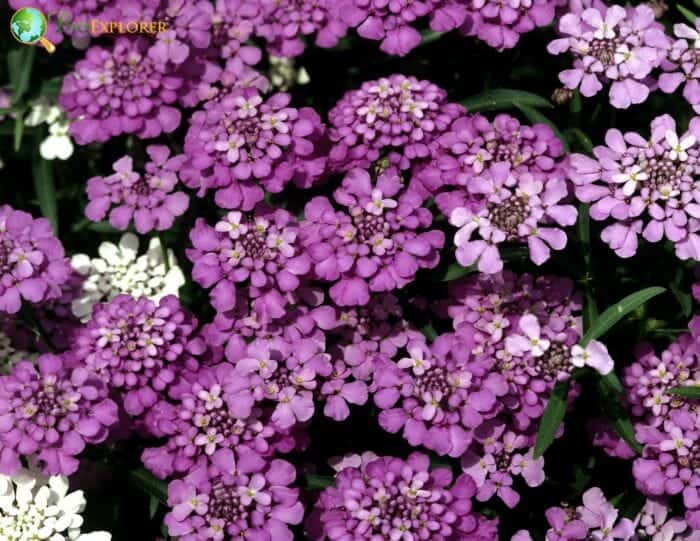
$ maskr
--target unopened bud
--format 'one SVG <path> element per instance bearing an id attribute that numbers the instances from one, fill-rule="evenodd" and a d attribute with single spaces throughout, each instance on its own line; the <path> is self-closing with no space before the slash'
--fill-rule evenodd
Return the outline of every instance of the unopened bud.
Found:
<path id="1" fill-rule="evenodd" d="M 552 93 L 551 98 L 554 103 L 558 105 L 564 105 L 572 99 L 573 95 L 573 91 L 564 87 L 560 87 L 562 88 L 558 88 Z"/>

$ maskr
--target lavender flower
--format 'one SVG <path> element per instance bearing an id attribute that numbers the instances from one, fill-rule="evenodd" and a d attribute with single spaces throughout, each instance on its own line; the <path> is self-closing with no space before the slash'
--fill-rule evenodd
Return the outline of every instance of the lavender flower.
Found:
<path id="1" fill-rule="evenodd" d="M 609 97 L 613 107 L 625 109 L 631 105 L 644 102 L 648 97 L 651 84 L 648 78 L 651 72 L 662 64 L 671 40 L 665 35 L 662 25 L 656 22 L 653 10 L 645 4 L 627 8 L 617 5 L 607 7 L 601 4 L 597 7 L 590 7 L 581 11 L 575 10 L 565 15 L 560 19 L 558 28 L 563 37 L 550 43 L 547 50 L 553 55 L 569 51 L 574 58 L 573 68 L 560 72 L 559 79 L 566 87 L 572 89 L 580 88 L 582 95 L 591 97 L 603 89 L 604 84 L 611 83 Z"/>
<path id="2" fill-rule="evenodd" d="M 85 367 L 77 367 L 77 360 L 69 354 L 64 357 L 46 354 L 39 357 L 37 365 L 24 361 L 15 365 L 10 375 L 0 376 L 0 471 L 5 474 L 15 474 L 22 468 L 20 457 L 34 455 L 42 465 L 45 473 L 52 475 L 71 475 L 78 469 L 79 461 L 76 457 L 83 451 L 87 444 L 99 444 L 107 438 L 110 427 L 117 422 L 117 406 L 108 396 L 108 388 Z"/>
<path id="3" fill-rule="evenodd" d="M 469 198 L 465 205 L 454 208 L 449 215 L 450 223 L 459 228 L 455 236 L 454 243 L 457 248 L 456 257 L 459 263 L 467 267 L 477 262 L 480 272 L 493 273 L 500 272 L 504 266 L 497 245 L 507 241 L 527 242 L 531 260 L 540 266 L 550 257 L 551 249 L 560 250 L 566 246 L 567 238 L 561 227 L 575 224 L 577 213 L 576 207 L 560 204 L 567 196 L 567 184 L 563 179 L 555 176 L 545 180 L 539 180 L 531 174 L 514 172 L 506 163 L 496 163 L 486 170 L 467 187 Z"/>
<path id="4" fill-rule="evenodd" d="M 307 529 L 313 540 L 346 539 L 368 540 L 383 539 L 404 539 L 442 541 L 457 539 L 495 539 L 497 522 L 487 520 L 472 511 L 471 500 L 475 493 L 474 483 L 467 475 L 461 475 L 453 482 L 452 472 L 445 468 L 430 470 L 428 456 L 414 452 L 406 460 L 390 457 L 381 457 L 359 467 L 347 467 L 335 475 L 335 486 L 327 488 L 321 495 L 307 524 Z"/>
<path id="5" fill-rule="evenodd" d="M 229 449 L 222 449 L 213 454 L 210 463 L 204 463 L 189 473 L 185 478 L 171 482 L 168 486 L 168 504 L 172 510 L 164 517 L 169 534 L 183 541 L 206 541 L 212 539 L 271 539 L 282 541 L 292 541 L 293 535 L 289 529 L 290 525 L 299 524 L 303 518 L 303 507 L 299 499 L 298 489 L 290 488 L 297 475 L 291 463 L 277 459 L 267 461 L 243 447 L 235 452 Z"/>
<path id="6" fill-rule="evenodd" d="M 316 35 L 314 43 L 319 47 L 328 48 L 335 47 L 340 39 L 346 35 L 347 27 L 336 14 L 338 8 L 333 0 L 319 0 L 315 2 L 308 2 L 301 0 L 294 0 L 282 3 L 274 0 L 257 0 L 262 13 L 260 22 L 255 29 L 257 35 L 267 40 L 268 44 L 268 49 L 272 55 L 286 57 L 294 57 L 303 53 L 305 47 L 301 37 Z"/>
<path id="7" fill-rule="evenodd" d="M 96 46 L 89 48 L 84 59 L 76 64 L 75 71 L 64 78 L 59 102 L 71 121 L 70 134 L 79 144 L 102 142 L 125 133 L 145 139 L 174 131 L 180 125 L 181 113 L 175 106 L 178 100 L 188 91 L 189 81 L 172 63 L 159 61 L 149 54 L 149 42 L 144 38 L 133 39 L 122 37 L 116 40 L 111 50 Z"/>
<path id="8" fill-rule="evenodd" d="M 170 157 L 170 150 L 164 145 L 151 145 L 145 148 L 151 160 L 144 167 L 145 171 L 142 175 L 133 171 L 133 159 L 129 156 L 124 156 L 113 164 L 114 173 L 106 177 L 94 177 L 87 181 L 87 194 L 90 201 L 85 210 L 86 217 L 94 221 L 102 220 L 109 212 L 110 225 L 124 231 L 133 219 L 136 230 L 142 234 L 155 230 L 162 231 L 171 228 L 175 219 L 187 210 L 190 198 L 182 191 L 175 191 L 179 185 L 178 172 L 187 160 L 184 155 Z"/>
<path id="9" fill-rule="evenodd" d="M 64 253 L 62 244 L 53 234 L 49 221 L 43 218 L 34 220 L 29 213 L 15 210 L 7 205 L 1 205 L 0 210 L 0 313 L 16 314 L 20 310 L 23 299 L 32 303 L 40 303 L 59 298 L 62 294 L 61 286 L 68 281 L 70 273 L 70 264 Z"/>
<path id="10" fill-rule="evenodd" d="M 363 83 L 360 89 L 347 92 L 329 113 L 330 128 L 329 133 L 333 146 L 330 152 L 330 165 L 335 169 L 346 171 L 355 167 L 366 168 L 390 151 L 398 153 L 400 160 L 409 163 L 429 156 L 429 143 L 447 130 L 451 122 L 465 111 L 461 105 L 447 103 L 447 93 L 432 83 L 395 73 L 389 77 Z M 407 168 L 402 162 L 401 168 Z"/>
<path id="11" fill-rule="evenodd" d="M 165 396 L 170 386 L 174 384 L 179 374 L 186 369 L 194 371 L 199 365 L 197 358 L 205 353 L 206 347 L 202 340 L 194 335 L 198 321 L 182 309 L 176 296 L 164 296 L 158 304 L 144 297 L 135 299 L 127 295 L 118 295 L 108 303 L 95 305 L 91 320 L 79 331 L 74 349 L 75 355 L 92 371 L 123 397 L 125 411 L 132 416 L 141 416 L 157 403 L 160 397 Z"/>
<path id="12" fill-rule="evenodd" d="M 662 65 L 665 72 L 658 77 L 659 88 L 666 93 L 673 93 L 683 84 L 682 95 L 692 105 L 696 114 L 700 114 L 700 82 L 697 74 L 700 61 L 697 48 L 700 43 L 700 33 L 697 29 L 700 24 L 696 20 L 696 29 L 684 24 L 674 24 L 674 35 L 678 38 L 671 47 L 666 60 Z"/>
<path id="13" fill-rule="evenodd" d="M 675 245 L 676 255 L 682 259 L 700 259 L 698 230 L 700 230 L 700 197 L 697 193 L 696 178 L 700 173 L 700 148 L 696 139 L 700 136 L 700 119 L 692 119 L 688 133 L 679 134 L 674 120 L 666 114 L 652 120 L 650 140 L 634 132 L 623 133 L 615 129 L 608 130 L 604 145 L 594 148 L 595 159 L 579 154 L 572 155 L 570 161 L 570 175 L 576 185 L 576 195 L 582 201 L 591 203 L 590 215 L 594 220 L 606 221 L 612 219 L 614 223 L 605 227 L 600 237 L 621 257 L 631 257 L 637 252 L 639 234 L 648 242 L 657 242 L 665 237 Z"/>
<path id="14" fill-rule="evenodd" d="M 314 265 L 314 272 L 319 278 L 336 283 L 330 289 L 331 298 L 340 306 L 364 305 L 369 302 L 371 292 L 391 291 L 412 282 L 418 269 L 435 267 L 439 261 L 439 251 L 445 242 L 442 231 L 430 230 L 432 219 L 430 211 L 422 206 L 424 199 L 411 189 L 403 190 L 401 175 L 394 167 L 380 172 L 374 182 L 368 172 L 361 169 L 353 169 L 345 177 L 342 185 L 334 194 L 335 201 L 349 210 L 337 211 L 326 197 L 315 197 L 305 206 L 305 219 L 301 227 L 300 238 Z"/>
<path id="15" fill-rule="evenodd" d="M 298 239 L 299 233 L 296 221 L 289 213 L 281 209 L 274 210 L 259 204 L 250 214 L 232 210 L 212 228 L 199 218 L 190 234 L 193 245 L 192 249 L 187 250 L 187 256 L 194 264 L 192 278 L 205 288 L 214 286 L 210 294 L 212 305 L 220 312 L 233 309 L 236 303 L 236 284 L 250 283 L 252 296 L 270 295 L 294 291 L 310 267 L 310 260 Z"/>
<path id="16" fill-rule="evenodd" d="M 324 129 L 316 112 L 309 108 L 296 109 L 288 106 L 291 98 L 288 94 L 276 93 L 264 101 L 254 88 L 236 90 L 214 101 L 207 102 L 202 110 L 195 112 L 190 121 L 190 128 L 185 139 L 185 153 L 191 162 L 189 167 L 183 174 L 184 181 L 190 187 L 199 189 L 200 196 L 210 189 L 216 190 L 216 202 L 222 208 L 249 210 L 263 198 L 263 189 L 275 193 L 281 191 L 288 182 L 293 181 L 300 185 L 306 185 L 321 176 L 324 171 L 325 158 L 318 155 Z"/>

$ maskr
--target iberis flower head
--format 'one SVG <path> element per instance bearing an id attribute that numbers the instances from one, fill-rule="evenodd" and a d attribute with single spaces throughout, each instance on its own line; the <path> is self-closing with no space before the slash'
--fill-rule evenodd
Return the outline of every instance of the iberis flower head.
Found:
<path id="1" fill-rule="evenodd" d="M 45 473 L 53 475 L 71 475 L 77 471 L 79 464 L 77 457 L 88 444 L 99 444 L 107 438 L 110 427 L 116 423 L 118 418 L 117 405 L 108 398 L 108 389 L 102 381 L 87 369 L 78 365 L 77 359 L 68 354 L 61 356 L 47 354 L 39 357 L 37 365 L 25 361 L 17 363 L 9 375 L 0 376 L 0 472 L 12 475 L 21 470 L 21 457 L 32 457 L 40 463 Z"/>
<path id="2" fill-rule="evenodd" d="M 330 539 L 376 540 L 381 539 L 399 540 L 446 541 L 457 539 L 496 539 L 497 522 L 486 520 L 472 510 L 472 499 L 475 493 L 474 482 L 466 475 L 461 475 L 454 481 L 452 472 L 446 468 L 430 469 L 430 460 L 425 454 L 413 453 L 406 458 L 380 457 L 356 467 L 350 466 L 337 473 L 334 485 L 324 490 L 321 494 L 306 526 L 315 541 Z"/>
<path id="3" fill-rule="evenodd" d="M 346 35 L 347 27 L 337 15 L 338 8 L 334 0 L 319 0 L 312 2 L 301 0 L 294 0 L 283 2 L 275 0 L 257 0 L 261 14 L 261 20 L 255 29 L 256 34 L 267 41 L 267 47 L 272 55 L 284 57 L 296 57 L 304 52 L 304 42 L 302 38 L 315 36 L 314 45 L 325 48 L 335 47 L 340 39 Z"/>
<path id="4" fill-rule="evenodd" d="M 43 218 L 33 219 L 31 215 L 22 211 L 18 211 L 7 205 L 0 205 L 0 313 L 16 314 L 20 310 L 23 300 L 33 303 L 41 303 L 62 297 L 62 286 L 68 282 L 70 274 L 70 264 L 65 256 L 62 244 L 54 235 L 48 220 Z"/>
<path id="5" fill-rule="evenodd" d="M 444 243 L 444 233 L 432 228 L 432 213 L 423 206 L 424 198 L 411 189 L 405 189 L 402 177 L 396 169 L 392 167 L 379 173 L 375 182 L 367 171 L 353 168 L 345 177 L 341 186 L 334 194 L 334 199 L 343 210 L 337 210 L 327 197 L 315 197 L 305 207 L 305 219 L 301 226 L 300 238 L 313 263 L 313 272 L 318 278 L 335 283 L 330 289 L 330 297 L 340 306 L 364 305 L 369 302 L 371 292 L 388 292 L 410 283 L 420 268 L 433 268 L 439 263 L 439 251 Z"/>
<path id="6" fill-rule="evenodd" d="M 143 174 L 133 171 L 133 159 L 129 156 L 124 156 L 113 164 L 114 173 L 105 177 L 94 177 L 88 180 L 87 187 L 88 204 L 85 209 L 85 214 L 91 221 L 99 221 L 108 216 L 110 224 L 117 229 L 123 230 L 127 229 L 132 220 L 138 233 L 144 234 L 154 230 L 163 231 L 172 227 L 175 219 L 187 210 L 190 198 L 182 191 L 177 191 L 179 187 L 178 171 L 182 168 L 186 160 L 184 155 L 170 157 L 170 150 L 164 145 L 150 145 L 146 149 L 150 159 L 145 165 Z"/>
<path id="7" fill-rule="evenodd" d="M 674 244 L 678 258 L 700 260 L 700 194 L 698 190 L 700 171 L 700 119 L 692 118 L 688 131 L 682 134 L 678 131 L 674 120 L 669 115 L 661 115 L 651 122 L 651 136 L 647 139 L 635 132 L 623 133 L 616 129 L 607 130 L 604 146 L 594 148 L 594 159 L 577 153 L 571 156 L 569 173 L 574 183 L 576 195 L 581 201 L 591 203 L 590 214 L 593 219 L 612 223 L 604 228 L 601 237 L 620 257 L 631 257 L 637 252 L 639 234 L 648 242 L 660 242 L 664 237 Z"/>
<path id="8" fill-rule="evenodd" d="M 199 365 L 197 357 L 205 352 L 206 347 L 201 338 L 196 337 L 197 320 L 181 307 L 178 299 L 173 296 L 163 297 L 158 304 L 144 297 L 136 299 L 128 295 L 118 295 L 108 303 L 96 305 L 88 323 L 79 331 L 73 352 L 86 366 L 108 384 L 111 389 L 122 396 L 126 412 L 133 416 L 140 416 L 156 404 L 160 397 L 166 395 L 169 388 L 184 370 L 196 370 Z"/>
<path id="9" fill-rule="evenodd" d="M 224 449 L 216 451 L 208 462 L 202 463 L 185 477 L 171 482 L 168 486 L 168 503 L 170 510 L 165 519 L 169 534 L 183 541 L 200 541 L 234 539 L 292 541 L 294 537 L 289 526 L 301 523 L 304 513 L 298 490 L 290 486 L 296 478 L 294 466 L 288 462 L 278 459 L 266 460 L 249 450 L 243 448 L 238 450 Z"/>
<path id="10" fill-rule="evenodd" d="M 306 187 L 324 173 L 325 157 L 319 154 L 323 141 L 324 127 L 318 114 L 312 108 L 290 108 L 291 95 L 284 93 L 278 93 L 264 99 L 255 88 L 234 89 L 226 95 L 205 103 L 202 109 L 192 115 L 188 132 L 185 139 L 184 151 L 189 161 L 182 177 L 189 187 L 198 189 L 201 196 L 209 189 L 216 191 L 215 201 L 221 208 L 249 210 L 263 198 L 264 190 L 278 193 L 291 181 Z"/>
<path id="11" fill-rule="evenodd" d="M 484 363 L 472 356 L 469 347 L 455 335 L 447 334 L 439 336 L 430 347 L 423 341 L 410 341 L 406 346 L 404 355 L 395 363 L 381 357 L 376 361 L 373 386 L 374 402 L 382 411 L 379 416 L 379 424 L 386 430 L 393 433 L 402 431 L 403 437 L 413 446 L 421 445 L 441 455 L 460 457 L 468 448 L 473 438 L 473 431 L 500 411 L 499 400 L 508 393 L 506 380 L 501 375 L 489 373 Z"/>
<path id="12" fill-rule="evenodd" d="M 329 157 L 331 168 L 344 171 L 357 167 L 366 168 L 390 152 L 398 153 L 401 161 L 409 163 L 429 157 L 429 143 L 446 131 L 453 120 L 465 112 L 462 105 L 447 103 L 447 92 L 430 82 L 399 74 L 395 74 L 388 77 L 366 82 L 358 89 L 347 92 L 329 113 L 329 135 L 333 145 Z"/>
<path id="13" fill-rule="evenodd" d="M 71 300 L 71 308 L 74 315 L 85 320 L 89 319 L 93 306 L 98 303 L 109 301 L 121 292 L 136 297 L 144 296 L 157 302 L 166 295 L 177 295 L 179 288 L 185 284 L 185 277 L 176 260 L 172 250 L 165 250 L 157 237 L 151 237 L 146 254 L 139 255 L 139 241 L 137 236 L 131 233 L 125 233 L 120 239 L 118 245 L 108 242 L 101 243 L 98 249 L 99 257 L 91 258 L 85 254 L 77 254 L 72 257 L 71 264 L 74 270 L 83 278 L 79 294 Z"/>
<path id="14" fill-rule="evenodd" d="M 558 28 L 563 37 L 550 43 L 547 50 L 553 55 L 569 51 L 574 58 L 573 68 L 560 72 L 559 79 L 569 89 L 579 88 L 583 96 L 590 97 L 602 90 L 605 84 L 610 83 L 609 101 L 614 107 L 625 109 L 631 105 L 644 102 L 648 97 L 653 81 L 648 78 L 653 70 L 660 66 L 666 55 L 671 43 L 660 23 L 656 22 L 653 10 L 645 4 L 627 8 L 617 5 L 606 6 L 602 5 L 568 13 L 560 19 Z"/>
<path id="15" fill-rule="evenodd" d="M 698 47 L 700 47 L 700 22 L 696 21 L 695 29 L 683 23 L 674 25 L 673 30 L 677 39 L 670 48 L 666 61 L 662 65 L 664 72 L 659 77 L 659 88 L 666 93 L 672 93 L 682 86 L 682 95 L 693 108 L 696 114 L 700 114 L 700 53 Z"/>
<path id="16" fill-rule="evenodd" d="M 300 281 L 310 270 L 310 258 L 303 249 L 298 225 L 294 217 L 283 209 L 272 209 L 262 203 L 250 212 L 229 211 L 213 228 L 199 217 L 190 233 L 193 248 L 187 250 L 187 255 L 194 265 L 192 275 L 194 280 L 205 288 L 213 287 L 210 293 L 212 305 L 219 313 L 235 308 L 237 297 L 236 292 L 238 287 L 248 283 L 251 287 L 249 293 L 256 298 L 263 296 L 274 300 L 280 298 L 282 294 L 293 291 L 299 287 Z"/>
<path id="17" fill-rule="evenodd" d="M 173 131 L 180 125 L 181 113 L 176 107 L 177 103 L 189 90 L 192 82 L 177 65 L 155 59 L 149 53 L 149 41 L 145 38 L 119 37 L 110 50 L 96 45 L 87 50 L 85 58 L 76 64 L 75 71 L 64 78 L 59 101 L 71 122 L 70 135 L 80 144 L 104 141 L 123 134 L 131 134 L 143 139 L 153 138 Z"/>
<path id="18" fill-rule="evenodd" d="M 572 205 L 561 204 L 569 193 L 565 179 L 555 176 L 541 180 L 529 173 L 513 171 L 507 163 L 496 163 L 467 185 L 469 197 L 465 205 L 454 208 L 449 215 L 450 223 L 459 228 L 454 239 L 457 261 L 466 267 L 476 263 L 480 272 L 495 273 L 502 270 L 504 265 L 497 245 L 506 242 L 527 243 L 531 260 L 539 265 L 549 259 L 552 249 L 561 250 L 566 246 L 567 236 L 562 227 L 575 224 L 578 210 Z"/>
<path id="19" fill-rule="evenodd" d="M 49 539 L 53 541 L 111 541 L 111 534 L 101 531 L 82 533 L 83 519 L 82 514 L 87 502 L 82 491 L 69 492 L 68 478 L 64 476 L 54 476 L 44 479 L 33 471 L 22 469 L 12 476 L 0 475 L 0 529 L 4 541 L 31 541 L 37 539 Z"/>
<path id="20" fill-rule="evenodd" d="M 177 400 L 161 401 L 153 407 L 146 420 L 150 433 L 168 439 L 162 447 L 146 449 L 141 457 L 144 465 L 160 478 L 190 472 L 201 457 L 211 457 L 217 450 L 227 448 L 234 449 L 249 448 L 261 455 L 269 454 L 271 450 L 270 441 L 276 433 L 268 421 L 269 415 L 255 407 L 242 416 L 236 407 L 230 405 L 234 399 L 229 387 L 234 381 L 234 365 L 223 363 L 213 367 L 201 368 L 177 389 Z"/>
<path id="21" fill-rule="evenodd" d="M 551 176 L 561 176 L 564 163 L 564 149 L 561 140 L 555 135 L 550 127 L 544 124 L 524 125 L 508 114 L 499 114 L 491 121 L 484 116 L 478 114 L 463 116 L 454 121 L 447 132 L 440 136 L 432 145 L 432 162 L 418 171 L 418 180 L 432 194 L 436 194 L 436 202 L 441 211 L 447 215 L 457 206 L 465 206 L 471 183 L 493 164 L 504 162 L 510 165 L 511 170 L 530 174 L 540 180 L 545 180 Z"/>

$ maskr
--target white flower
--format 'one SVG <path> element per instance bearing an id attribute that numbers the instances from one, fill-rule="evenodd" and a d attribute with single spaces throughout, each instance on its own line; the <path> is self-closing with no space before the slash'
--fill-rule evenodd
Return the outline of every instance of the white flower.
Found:
<path id="1" fill-rule="evenodd" d="M 50 135 L 40 144 L 39 150 L 42 157 L 47 160 L 59 159 L 64 160 L 68 159 L 73 153 L 74 147 L 71 139 L 68 134 L 69 124 L 66 120 L 61 120 L 49 125 L 49 131 Z"/>
<path id="2" fill-rule="evenodd" d="M 151 238 L 148 253 L 138 256 L 139 242 L 137 237 L 129 232 L 122 236 L 118 245 L 107 242 L 100 244 L 98 251 L 100 257 L 92 259 L 84 254 L 74 255 L 71 262 L 74 269 L 85 278 L 82 288 L 82 295 L 73 301 L 72 308 L 73 313 L 84 321 L 89 319 L 94 305 L 98 303 L 108 301 L 120 293 L 127 293 L 135 297 L 145 296 L 157 302 L 163 297 L 170 294 L 177 295 L 179 289 L 185 282 L 184 274 L 179 267 L 172 251 L 168 250 L 168 265 L 165 264 L 164 252 L 158 238 Z"/>
<path id="3" fill-rule="evenodd" d="M 507 337 L 505 342 L 506 348 L 511 354 L 519 355 L 525 352 L 529 352 L 535 357 L 541 356 L 549 349 L 550 341 L 540 336 L 541 329 L 537 317 L 531 314 L 526 314 L 519 319 L 519 327 L 525 336 L 521 335 L 515 335 Z"/>
<path id="4" fill-rule="evenodd" d="M 45 98 L 34 103 L 29 113 L 25 119 L 24 124 L 30 127 L 36 127 L 43 123 L 52 124 L 59 120 L 62 115 L 62 111 L 58 105 L 51 103 Z"/>
<path id="5" fill-rule="evenodd" d="M 104 532 L 81 533 L 80 529 L 83 523 L 83 519 L 80 513 L 85 509 L 86 501 L 82 491 L 68 492 L 69 485 L 67 477 L 55 476 L 47 479 L 28 470 L 23 470 L 14 476 L 0 475 L 0 538 L 4 541 L 33 541 L 37 540 L 64 541 L 111 541 L 111 534 Z"/>
<path id="6" fill-rule="evenodd" d="M 642 170 L 642 169 L 639 165 L 635 165 L 624 172 L 615 174 L 611 177 L 613 181 L 619 184 L 623 184 L 622 190 L 624 195 L 629 197 L 636 191 L 638 182 L 648 180 L 648 174 Z"/>
<path id="7" fill-rule="evenodd" d="M 597 371 L 602 375 L 606 375 L 612 371 L 614 367 L 614 362 L 604 344 L 598 341 L 593 340 L 584 348 L 577 344 L 573 346 L 571 350 L 571 361 L 574 366 L 579 367 L 589 366 Z"/>
<path id="8" fill-rule="evenodd" d="M 304 85 L 310 83 L 310 78 L 307 70 L 303 67 L 296 68 L 294 59 L 287 58 L 283 57 L 269 56 L 269 77 L 271 85 L 275 88 L 284 91 L 296 85 Z"/>
<path id="9" fill-rule="evenodd" d="M 689 134 L 679 140 L 677 134 L 672 130 L 667 130 L 665 134 L 665 140 L 671 148 L 669 154 L 669 158 L 672 160 L 686 161 L 688 158 L 687 150 L 695 144 L 696 140 L 694 136 Z"/>

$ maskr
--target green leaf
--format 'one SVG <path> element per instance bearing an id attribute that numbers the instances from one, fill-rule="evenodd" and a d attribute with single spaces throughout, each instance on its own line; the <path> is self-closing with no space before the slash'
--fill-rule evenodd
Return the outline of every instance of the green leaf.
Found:
<path id="1" fill-rule="evenodd" d="M 666 291 L 663 287 L 649 287 L 636 292 L 624 298 L 616 304 L 608 308 L 600 315 L 586 332 L 581 341 L 582 348 L 587 346 L 589 342 L 602 336 L 611 328 L 628 314 L 639 307 L 652 298 Z"/>
<path id="2" fill-rule="evenodd" d="M 685 386 L 675 387 L 668 389 L 668 392 L 672 394 L 686 398 L 696 399 L 700 399 L 700 385 L 693 385 L 689 386 Z"/>
<path id="3" fill-rule="evenodd" d="M 442 38 L 445 34 L 442 32 L 438 32 L 430 30 L 426 30 L 421 33 L 421 41 L 420 46 L 427 45 L 436 41 Z"/>
<path id="4" fill-rule="evenodd" d="M 579 147 L 582 151 L 589 155 L 593 154 L 593 150 L 594 146 L 590 138 L 581 130 L 577 128 L 572 128 L 566 131 L 566 132 L 573 144 L 574 141 Z"/>
<path id="5" fill-rule="evenodd" d="M 305 478 L 306 480 L 307 488 L 311 490 L 322 490 L 332 485 L 333 485 L 334 481 L 333 477 L 313 474 L 306 474 Z"/>
<path id="6" fill-rule="evenodd" d="M 556 383 L 543 414 L 538 431 L 534 451 L 534 457 L 537 458 L 541 457 L 554 440 L 558 429 L 564 418 L 567 407 L 567 399 L 569 387 L 569 380 Z"/>
<path id="7" fill-rule="evenodd" d="M 149 501 L 149 516 L 152 520 L 154 518 L 158 510 L 160 503 L 159 499 L 151 495 Z"/>
<path id="8" fill-rule="evenodd" d="M 422 334 L 427 337 L 429 341 L 433 341 L 439 335 L 432 324 L 429 324 L 424 326 L 421 330 Z"/>
<path id="9" fill-rule="evenodd" d="M 642 453 L 642 446 L 636 439 L 633 425 L 628 413 L 623 406 L 619 398 L 619 393 L 612 387 L 616 384 L 611 380 L 604 381 L 602 377 L 596 382 L 600 398 L 601 408 L 604 414 L 620 437 L 626 441 L 630 447 L 638 453 Z"/>
<path id="10" fill-rule="evenodd" d="M 129 481 L 146 493 L 152 496 L 162 503 L 167 503 L 167 484 L 163 481 L 159 479 L 143 468 L 139 468 L 129 472 Z"/>
<path id="11" fill-rule="evenodd" d="M 33 160 L 32 166 L 34 185 L 42 214 L 49 220 L 55 235 L 58 235 L 58 215 L 53 170 L 51 162 L 40 158 Z"/>
<path id="12" fill-rule="evenodd" d="M 676 7 L 678 10 L 689 22 L 694 23 L 697 17 L 697 15 L 692 12 L 688 9 L 681 5 L 677 4 Z"/>
<path id="13" fill-rule="evenodd" d="M 12 95 L 12 102 L 17 103 L 21 101 L 29 86 L 37 47 L 23 47 L 10 51 L 7 55 L 8 72 L 13 90 Z"/>
<path id="14" fill-rule="evenodd" d="M 503 109 L 516 108 L 520 106 L 538 107 L 553 108 L 552 104 L 546 99 L 538 95 L 523 91 L 508 89 L 492 89 L 472 97 L 466 99 L 461 102 L 469 112 L 502 110 Z"/>
<path id="15" fill-rule="evenodd" d="M 556 136 L 563 144 L 565 152 L 569 153 L 569 146 L 567 140 L 555 124 L 538 110 L 530 106 L 517 103 L 515 105 L 523 114 L 528 120 L 534 124 L 541 123 L 539 124 L 544 124 L 550 127 Z"/>
<path id="16" fill-rule="evenodd" d="M 457 263 L 454 263 L 449 265 L 444 275 L 442 276 L 441 281 L 446 282 L 452 281 L 473 273 L 476 271 L 476 265 L 472 265 L 468 267 L 465 267 Z"/>
<path id="17" fill-rule="evenodd" d="M 600 377 L 601 384 L 611 391 L 619 394 L 623 392 L 624 388 L 621 382 L 615 372 L 611 372 L 606 375 Z"/>
<path id="18" fill-rule="evenodd" d="M 23 115 L 19 114 L 15 119 L 13 136 L 14 134 L 14 151 L 17 152 L 20 150 L 23 136 L 24 132 L 24 124 Z"/>

